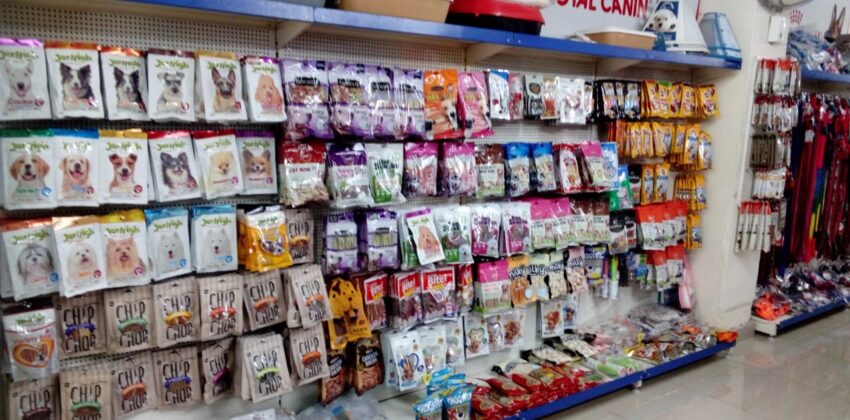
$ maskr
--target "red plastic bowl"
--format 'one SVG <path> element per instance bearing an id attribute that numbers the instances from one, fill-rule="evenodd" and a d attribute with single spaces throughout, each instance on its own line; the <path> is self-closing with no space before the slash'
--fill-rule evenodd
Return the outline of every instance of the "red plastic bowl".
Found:
<path id="1" fill-rule="evenodd" d="M 464 14 L 480 16 L 480 15 L 500 17 L 535 22 L 541 24 L 545 23 L 543 16 L 539 8 L 532 6 L 527 6 L 505 1 L 497 0 L 454 0 L 451 5 L 449 11 L 450 14 Z"/>

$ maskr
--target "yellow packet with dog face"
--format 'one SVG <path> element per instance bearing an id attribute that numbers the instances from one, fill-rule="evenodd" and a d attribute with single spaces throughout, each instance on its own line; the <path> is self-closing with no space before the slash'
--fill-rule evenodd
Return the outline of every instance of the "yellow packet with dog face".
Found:
<path id="1" fill-rule="evenodd" d="M 285 215 L 279 208 L 258 213 L 246 215 L 247 224 L 246 228 L 250 239 L 249 256 L 253 260 L 251 264 L 252 271 L 263 272 L 278 268 L 285 268 L 292 265 L 292 259 L 289 248 L 286 231 Z"/>

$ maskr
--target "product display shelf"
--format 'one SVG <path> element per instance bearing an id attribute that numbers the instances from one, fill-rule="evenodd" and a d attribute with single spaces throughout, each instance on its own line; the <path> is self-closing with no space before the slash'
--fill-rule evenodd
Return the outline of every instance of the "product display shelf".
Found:
<path id="1" fill-rule="evenodd" d="M 802 69 L 801 72 L 801 77 L 804 82 L 823 82 L 850 85 L 850 74 L 840 73 L 836 73 L 821 71 Z"/>
<path id="2" fill-rule="evenodd" d="M 751 317 L 756 331 L 769 336 L 774 337 L 781 333 L 784 330 L 810 320 L 845 308 L 849 305 L 845 300 L 840 299 L 814 309 L 814 310 L 791 315 L 782 316 L 774 320 L 766 320 L 755 316 Z"/>

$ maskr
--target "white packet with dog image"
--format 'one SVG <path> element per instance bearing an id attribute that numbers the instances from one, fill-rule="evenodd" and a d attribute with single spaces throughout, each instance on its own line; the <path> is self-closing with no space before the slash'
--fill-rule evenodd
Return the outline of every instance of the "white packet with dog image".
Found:
<path id="1" fill-rule="evenodd" d="M 98 146 L 99 136 L 97 130 L 75 130 L 53 129 L 56 145 L 54 162 L 58 162 L 57 199 L 59 206 L 74 207 L 96 207 L 98 203 L 98 194 L 95 184 L 99 178 L 99 172 L 98 165 L 94 164 L 97 160 L 99 150 Z"/>
<path id="2" fill-rule="evenodd" d="M 56 175 L 57 169 L 53 167 L 55 143 L 52 138 L 52 130 L 3 130 L 0 134 L 0 141 L 2 141 L 2 151 L 1 155 L 4 169 L 2 173 L 4 192 L 3 203 L 6 210 L 33 209 L 48 209 L 56 207 Z"/>
<path id="3" fill-rule="evenodd" d="M 86 216 L 82 217 L 65 217 L 53 219 L 53 246 L 59 262 L 60 270 L 60 296 L 71 297 L 85 293 L 107 288 L 108 280 L 105 270 L 105 260 L 101 238 L 101 227 L 96 216 Z"/>
<path id="4" fill-rule="evenodd" d="M 96 182 L 100 204 L 148 204 L 150 168 L 147 140 L 147 133 L 140 130 L 128 130 L 124 131 L 110 130 L 100 130 L 99 152 L 96 165 L 101 169 L 101 175 Z"/>
<path id="5" fill-rule="evenodd" d="M 16 301 L 59 291 L 59 278 L 56 255 L 51 246 L 50 236 L 52 230 L 51 219 L 43 219 L 23 220 L 1 225 L 3 246 L 7 263 L 13 295 Z"/>
<path id="6" fill-rule="evenodd" d="M 202 184 L 198 181 L 199 170 L 189 131 L 152 131 L 148 133 L 150 155 L 153 179 L 156 192 L 157 201 L 166 202 L 196 198 L 200 198 L 202 194 Z"/>
<path id="7" fill-rule="evenodd" d="M 153 121 L 187 121 L 192 122 L 196 121 L 195 110 L 195 96 L 194 92 L 195 80 L 195 57 L 193 52 L 150 49 L 147 56 L 148 112 Z"/>
<path id="8" fill-rule="evenodd" d="M 101 91 L 101 77 L 98 44 L 72 43 L 59 41 L 57 42 L 48 42 L 45 49 L 49 79 L 53 117 L 59 119 L 74 118 L 104 119 L 104 106 Z"/>
<path id="9" fill-rule="evenodd" d="M 150 278 L 154 280 L 162 280 L 190 273 L 192 269 L 191 251 L 189 239 L 188 218 L 188 210 L 184 208 L 145 209 L 148 236 L 147 234 L 149 253 L 149 268 Z"/>
<path id="10" fill-rule="evenodd" d="M 100 216 L 101 230 L 105 247 L 105 253 L 108 283 L 110 287 L 122 287 L 146 285 L 149 281 L 148 264 L 147 231 L 144 213 L 137 209 Z"/>
<path id="11" fill-rule="evenodd" d="M 205 198 L 210 199 L 235 195 L 242 192 L 243 188 L 242 168 L 240 162 L 235 134 L 233 130 L 225 130 L 217 131 L 210 130 L 193 132 L 193 141 L 199 162 L 202 185 Z"/>
<path id="12" fill-rule="evenodd" d="M 101 51 L 101 66 L 103 70 L 103 87 L 107 118 L 113 120 L 150 121 L 146 104 L 148 99 L 146 67 L 144 52 L 127 48 L 103 47 Z"/>
<path id="13" fill-rule="evenodd" d="M 277 166 L 275 152 L 275 138 L 271 132 L 258 132 L 236 131 L 237 144 L 240 154 L 244 188 L 243 194 L 248 195 L 271 194 L 277 194 Z"/>
<path id="14" fill-rule="evenodd" d="M 199 51 L 196 54 L 196 82 L 195 86 L 196 102 L 196 118 L 209 122 L 242 121 L 247 119 L 246 107 L 243 102 L 242 77 L 238 56 L 231 52 Z"/>
<path id="15" fill-rule="evenodd" d="M 51 119 L 50 99 L 48 91 L 48 80 L 44 48 L 42 42 L 34 39 L 23 39 L 1 38 L 0 43 L 0 97 L 0 121 L 44 119 Z"/>
<path id="16" fill-rule="evenodd" d="M 244 97 L 250 122 L 282 122 L 286 121 L 282 88 L 282 83 L 279 60 L 272 57 L 245 57 L 241 60 L 244 83 Z"/>
<path id="17" fill-rule="evenodd" d="M 195 268 L 198 273 L 232 271 L 238 268 L 237 254 L 236 215 L 236 209 L 231 205 L 213 205 L 211 206 L 197 206 L 192 208 L 192 228 L 193 258 Z"/>

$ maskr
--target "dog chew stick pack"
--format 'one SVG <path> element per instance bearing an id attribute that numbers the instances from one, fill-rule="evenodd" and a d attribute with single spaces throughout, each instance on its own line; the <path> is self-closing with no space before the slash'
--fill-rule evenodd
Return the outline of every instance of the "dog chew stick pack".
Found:
<path id="1" fill-rule="evenodd" d="M 188 210 L 183 208 L 146 209 L 145 211 L 148 233 L 148 240 L 150 267 L 149 272 L 152 280 L 161 280 L 189 273 L 192 271 L 192 264 L 188 224 Z"/>
<path id="2" fill-rule="evenodd" d="M 243 89 L 242 74 L 238 57 L 235 53 L 198 50 L 196 54 L 196 115 L 198 119 L 210 122 L 243 121 L 247 119 L 246 107 L 243 101 Z"/>
<path id="3" fill-rule="evenodd" d="M 210 199 L 235 195 L 243 191 L 242 167 L 238 158 L 237 140 L 233 130 L 205 130 L 192 132 L 193 141 L 199 163 L 201 179 L 203 184 L 202 188 L 205 198 Z"/>
<path id="4" fill-rule="evenodd" d="M 215 205 L 211 206 L 196 206 L 192 208 L 192 228 L 193 260 L 196 271 L 200 273 L 211 272 L 233 271 L 238 268 L 237 254 L 236 215 L 236 209 L 231 205 Z"/>
<path id="5" fill-rule="evenodd" d="M 144 213 L 140 210 L 136 209 L 127 211 L 112 213 L 99 217 L 105 253 L 108 283 L 110 287 L 117 287 L 138 286 L 147 284 L 150 278 L 149 273 L 147 231 Z"/>
<path id="6" fill-rule="evenodd" d="M 244 87 L 244 99 L 247 106 L 248 116 L 251 122 L 282 122 L 286 121 L 282 88 L 282 82 L 279 59 L 271 57 L 264 57 L 248 56 L 241 59 Z"/>
<path id="7" fill-rule="evenodd" d="M 0 73 L 0 121 L 44 119 L 49 119 L 51 114 L 44 46 L 40 40 L 32 39 L 0 38 L 0 67 L 6 71 Z"/>
<path id="8" fill-rule="evenodd" d="M 52 41 L 45 44 L 53 117 L 58 119 L 77 118 L 104 119 L 104 106 L 101 91 L 101 86 L 99 54 L 100 46 L 96 44 L 61 41 Z"/>
<path id="9" fill-rule="evenodd" d="M 104 100 L 108 120 L 119 120 L 150 121 L 147 106 L 148 97 L 146 69 L 144 51 L 127 48 L 111 47 L 102 47 L 100 56 L 103 78 Z"/>
<path id="10" fill-rule="evenodd" d="M 196 118 L 195 111 L 195 57 L 193 52 L 152 49 L 147 54 L 148 113 L 153 121 L 183 121 L 194 122 Z"/>
<path id="11" fill-rule="evenodd" d="M 137 129 L 124 131 L 114 130 L 100 130 L 99 150 L 97 156 L 96 162 L 93 166 L 101 168 L 100 175 L 95 181 L 99 204 L 147 204 L 150 175 L 150 168 L 148 146 L 148 134 Z"/>
<path id="12" fill-rule="evenodd" d="M 98 191 L 94 185 L 100 177 L 98 167 L 95 163 L 99 152 L 98 144 L 99 136 L 97 130 L 77 130 L 53 129 L 53 135 L 56 142 L 54 160 L 57 166 L 57 199 L 59 206 L 74 207 L 96 207 L 98 203 Z"/>

